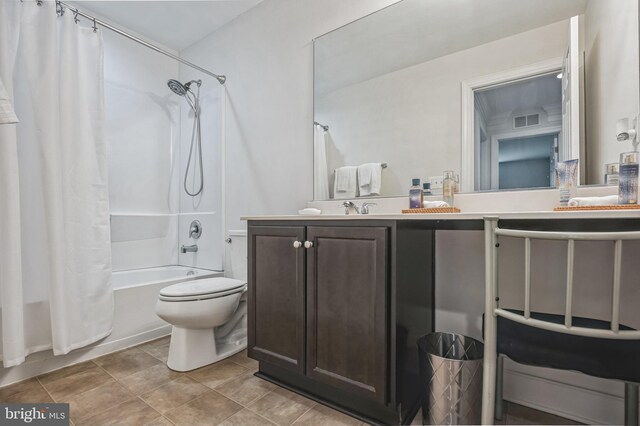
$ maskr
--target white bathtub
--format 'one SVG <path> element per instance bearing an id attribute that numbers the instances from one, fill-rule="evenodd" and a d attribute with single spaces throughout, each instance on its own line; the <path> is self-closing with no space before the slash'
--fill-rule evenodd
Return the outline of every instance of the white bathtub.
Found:
<path id="1" fill-rule="evenodd" d="M 219 276 L 223 276 L 221 272 L 182 266 L 165 266 L 160 267 L 119 271 L 113 273 L 113 286 L 115 290 L 159 284 L 163 284 L 166 286 L 183 281 Z"/>
<path id="2" fill-rule="evenodd" d="M 3 371 L 0 375 L 0 386 L 12 383 L 113 352 L 170 334 L 171 326 L 154 314 L 159 292 L 162 288 L 181 281 L 218 276 L 224 276 L 222 272 L 179 266 L 160 267 L 114 272 L 113 274 L 115 313 L 112 333 L 106 338 L 87 347 L 75 350 L 68 354 L 54 357 L 50 350 L 31 355 L 24 364 Z"/>

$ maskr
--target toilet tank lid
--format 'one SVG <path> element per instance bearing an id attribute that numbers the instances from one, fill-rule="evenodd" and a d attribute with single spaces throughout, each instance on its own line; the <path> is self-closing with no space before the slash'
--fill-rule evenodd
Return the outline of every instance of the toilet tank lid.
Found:
<path id="1" fill-rule="evenodd" d="M 160 295 L 166 297 L 180 297 L 212 294 L 234 290 L 246 285 L 245 281 L 228 278 L 220 277 L 216 277 L 212 278 L 200 279 L 178 283 L 164 288 L 160 291 Z"/>

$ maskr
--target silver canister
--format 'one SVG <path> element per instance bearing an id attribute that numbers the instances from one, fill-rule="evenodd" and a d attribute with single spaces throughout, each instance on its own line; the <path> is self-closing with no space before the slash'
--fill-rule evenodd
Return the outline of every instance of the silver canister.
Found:
<path id="1" fill-rule="evenodd" d="M 481 420 L 482 398 L 482 376 L 484 347 L 480 341 L 460 334 L 436 332 L 421 337 L 417 342 L 419 353 L 419 363 L 423 390 L 422 401 L 423 423 L 434 425 L 453 425 L 480 424 Z"/>

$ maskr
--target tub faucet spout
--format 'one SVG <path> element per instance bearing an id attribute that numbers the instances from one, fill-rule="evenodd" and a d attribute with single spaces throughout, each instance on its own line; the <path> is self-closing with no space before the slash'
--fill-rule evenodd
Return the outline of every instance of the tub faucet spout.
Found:
<path id="1" fill-rule="evenodd" d="M 187 246 L 183 245 L 181 247 L 181 253 L 194 252 L 194 253 L 198 251 L 198 246 L 194 244 L 194 245 Z"/>

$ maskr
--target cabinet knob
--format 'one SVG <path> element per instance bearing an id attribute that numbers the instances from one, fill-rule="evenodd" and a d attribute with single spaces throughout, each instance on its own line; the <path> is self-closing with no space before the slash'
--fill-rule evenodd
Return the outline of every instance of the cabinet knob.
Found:
<path id="1" fill-rule="evenodd" d="M 304 246 L 308 249 L 313 247 L 313 242 L 309 241 L 305 241 Z"/>
<path id="2" fill-rule="evenodd" d="M 293 243 L 293 247 L 297 249 L 301 247 L 302 245 L 303 244 L 299 241 L 294 241 Z"/>

